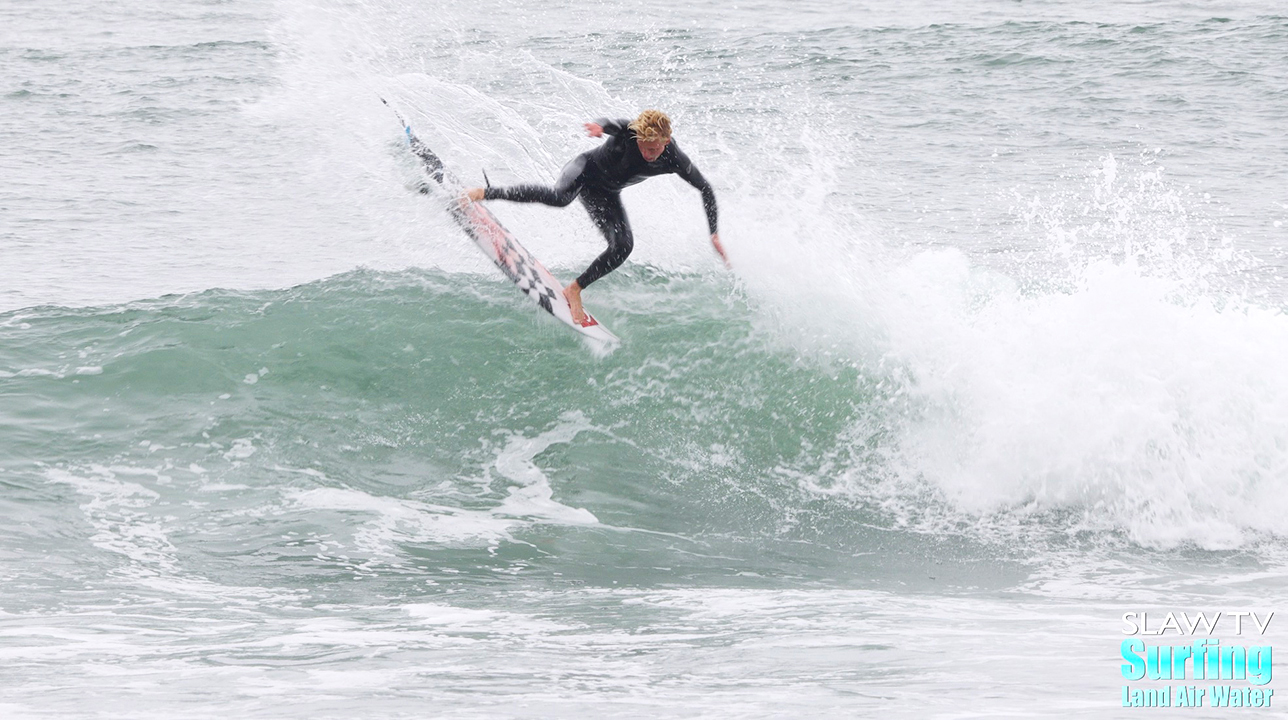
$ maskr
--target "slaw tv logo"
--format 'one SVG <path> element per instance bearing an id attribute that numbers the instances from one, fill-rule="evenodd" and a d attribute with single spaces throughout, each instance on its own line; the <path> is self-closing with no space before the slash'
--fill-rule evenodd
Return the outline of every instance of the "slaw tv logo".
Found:
<path id="1" fill-rule="evenodd" d="M 1121 673 L 1125 680 L 1161 682 L 1166 684 L 1122 685 L 1122 707 L 1192 707 L 1267 708 L 1272 706 L 1274 690 L 1266 686 L 1273 680 L 1273 650 L 1269 644 L 1243 644 L 1245 633 L 1257 640 L 1265 635 L 1274 617 L 1274 611 L 1262 614 L 1246 611 L 1207 613 L 1168 613 L 1160 620 L 1144 611 L 1123 613 L 1123 634 L 1133 636 L 1122 641 L 1120 648 L 1122 658 Z M 1219 632 L 1239 638 L 1236 643 L 1224 643 L 1213 635 Z M 1146 638 L 1159 638 L 1154 642 L 1147 642 Z"/>

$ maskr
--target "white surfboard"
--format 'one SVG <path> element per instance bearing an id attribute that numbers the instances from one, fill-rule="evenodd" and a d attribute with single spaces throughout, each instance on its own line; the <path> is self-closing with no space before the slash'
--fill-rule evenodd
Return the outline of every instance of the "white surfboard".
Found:
<path id="1" fill-rule="evenodd" d="M 562 292 L 563 285 L 505 229 L 486 207 L 465 197 L 463 186 L 444 166 L 440 158 L 414 134 L 402 116 L 395 111 L 404 128 L 410 148 L 421 160 L 430 176 L 451 199 L 448 209 L 453 218 L 505 275 L 542 309 L 587 338 L 602 344 L 617 344 L 621 340 L 597 321 L 590 312 L 584 310 L 585 320 L 580 323 L 574 322 L 570 306 Z M 427 185 L 421 190 L 428 193 L 431 187 Z"/>

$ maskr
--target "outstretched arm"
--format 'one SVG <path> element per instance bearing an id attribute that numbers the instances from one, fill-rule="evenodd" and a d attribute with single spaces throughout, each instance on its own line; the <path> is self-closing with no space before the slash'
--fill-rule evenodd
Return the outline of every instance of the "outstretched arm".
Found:
<path id="1" fill-rule="evenodd" d="M 716 200 L 714 191 L 710 184 L 687 156 L 675 146 L 676 158 L 677 162 L 676 173 L 689 184 L 700 191 L 702 195 L 703 205 L 711 235 L 715 235 L 718 229 L 717 224 L 718 217 Z"/>
<path id="2" fill-rule="evenodd" d="M 714 191 L 710 184 L 687 156 L 677 146 L 676 151 L 678 163 L 677 174 L 692 186 L 701 192 L 706 217 L 713 247 L 728 267 L 729 261 L 720 241 L 718 233 L 718 216 L 716 199 Z"/>
<path id="3" fill-rule="evenodd" d="M 601 137 L 605 134 L 616 136 L 626 132 L 631 121 L 626 119 L 612 120 L 605 118 L 601 118 L 594 121 L 584 124 L 590 137 Z"/>

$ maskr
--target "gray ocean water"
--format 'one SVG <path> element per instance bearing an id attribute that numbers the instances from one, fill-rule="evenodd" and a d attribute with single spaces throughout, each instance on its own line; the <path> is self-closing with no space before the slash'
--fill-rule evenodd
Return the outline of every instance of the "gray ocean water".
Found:
<path id="1" fill-rule="evenodd" d="M 1288 611 L 1288 283 L 1287 17 L 1280 2 L 677 2 L 233 0 L 97 3 L 6 0 L 0 10 L 0 706 L 2 718 L 779 718 L 1137 717 L 1170 713 L 1122 707 L 1123 678 L 1123 614 Z M 670 176 L 625 191 L 637 247 L 624 268 L 586 290 L 586 304 L 624 343 L 597 354 L 520 297 L 449 220 L 440 200 L 417 193 L 418 170 L 382 95 L 469 181 L 549 182 L 572 155 L 595 146 L 580 123 L 657 106 L 673 115 L 676 138 L 716 187 L 731 272 L 710 253 L 698 193 Z M 493 203 L 492 211 L 563 279 L 575 276 L 603 247 L 583 211 Z M 1282 646 L 1284 616 L 1262 634 L 1217 632 L 1225 644 Z M 1189 718 L 1262 716 L 1265 710 L 1204 707 L 1169 711 Z"/>

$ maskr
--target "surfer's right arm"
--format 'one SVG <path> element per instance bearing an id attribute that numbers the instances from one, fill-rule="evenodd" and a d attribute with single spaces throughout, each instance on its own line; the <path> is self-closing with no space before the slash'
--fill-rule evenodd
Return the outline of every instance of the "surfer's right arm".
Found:
<path id="1" fill-rule="evenodd" d="M 590 123 L 586 123 L 585 127 L 591 137 L 601 137 L 605 134 L 615 136 L 625 133 L 628 129 L 629 124 L 633 121 L 627 119 L 613 120 L 606 118 L 601 118 Z"/>

